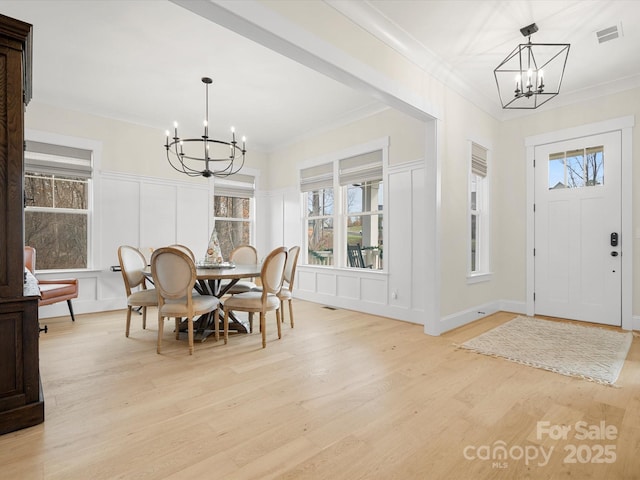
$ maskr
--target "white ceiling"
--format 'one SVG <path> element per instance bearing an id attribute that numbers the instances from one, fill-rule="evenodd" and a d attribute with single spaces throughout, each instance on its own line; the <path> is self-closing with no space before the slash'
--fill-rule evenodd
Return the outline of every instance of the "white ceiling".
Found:
<path id="1" fill-rule="evenodd" d="M 242 37 L 169 1 L 0 0 L 0 13 L 34 24 L 34 100 L 158 128 L 161 143 L 164 132 L 176 119 L 184 129 L 200 131 L 204 114 L 204 87 L 199 78 L 209 75 L 215 81 L 210 91 L 210 130 L 222 137 L 231 125 L 248 138 L 248 148 L 271 149 L 289 140 L 380 108 L 379 102 Z M 553 108 L 564 103 L 640 86 L 640 1 L 592 0 L 512 1 L 480 0 L 457 1 L 377 0 L 361 1 L 325 0 L 340 11 L 497 118 L 508 118 L 500 107 L 492 71 L 517 44 L 526 42 L 518 29 L 535 21 L 540 29 L 531 40 L 543 43 L 572 43 L 561 93 L 544 108 Z M 622 37 L 599 45 L 594 32 L 613 25 L 621 27 Z"/>

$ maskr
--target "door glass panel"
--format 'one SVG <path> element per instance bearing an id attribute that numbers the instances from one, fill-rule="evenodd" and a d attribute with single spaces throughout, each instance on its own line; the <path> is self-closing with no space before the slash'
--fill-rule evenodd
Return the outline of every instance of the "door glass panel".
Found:
<path id="1" fill-rule="evenodd" d="M 586 151 L 586 164 L 587 186 L 604 185 L 604 157 L 603 146 L 602 146 L 587 148 Z"/>
<path id="2" fill-rule="evenodd" d="M 559 153 L 550 155 L 549 160 L 549 181 L 548 186 L 550 190 L 553 189 L 565 188 L 566 186 L 565 170 L 564 153 Z"/>
<path id="3" fill-rule="evenodd" d="M 603 146 L 597 146 L 584 149 L 578 149 L 565 152 L 560 152 L 549 155 L 548 168 L 548 189 L 552 190 L 566 188 L 577 188 L 602 185 L 604 184 L 604 151 Z"/>
<path id="4" fill-rule="evenodd" d="M 567 183 L 568 188 L 577 188 L 585 186 L 584 165 L 584 150 L 574 150 L 566 153 Z"/>

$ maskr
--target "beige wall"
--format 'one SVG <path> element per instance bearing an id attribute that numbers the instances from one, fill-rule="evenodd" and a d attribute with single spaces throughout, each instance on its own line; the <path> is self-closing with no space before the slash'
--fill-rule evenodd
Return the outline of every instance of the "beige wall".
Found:
<path id="1" fill-rule="evenodd" d="M 467 283 L 469 237 L 468 214 L 468 182 L 470 155 L 469 141 L 474 141 L 489 149 L 490 154 L 489 175 L 490 189 L 489 200 L 491 207 L 496 203 L 494 190 L 497 185 L 495 177 L 498 173 L 495 164 L 495 136 L 499 125 L 497 121 L 448 89 L 444 97 L 443 108 L 446 114 L 439 124 L 441 131 L 440 155 L 441 159 L 441 188 L 442 192 L 441 209 L 441 315 L 445 316 L 501 298 L 501 294 L 497 287 L 498 272 L 495 267 L 496 252 L 494 247 L 490 269 L 494 274 L 490 280 L 472 284 Z M 497 235 L 495 225 L 499 225 L 498 219 L 491 213 L 492 224 L 491 235 L 492 244 Z"/>
<path id="2" fill-rule="evenodd" d="M 165 140 L 164 131 L 148 127 L 86 114 L 41 103 L 34 99 L 27 107 L 25 115 L 25 128 L 68 136 L 94 140 L 102 142 L 102 163 L 100 167 L 103 170 L 184 181 L 188 177 L 172 169 L 166 160 L 166 151 L 163 145 Z M 262 152 L 248 152 L 246 166 L 258 169 L 266 164 L 266 155 Z M 192 178 L 189 180 L 202 185 L 207 181 L 202 178 Z"/>
<path id="3" fill-rule="evenodd" d="M 495 195 L 496 218 L 499 223 L 496 228 L 495 248 L 500 253 L 496 257 L 496 266 L 499 273 L 499 289 L 503 298 L 519 301 L 526 301 L 526 286 L 525 282 L 526 264 L 525 250 L 526 232 L 526 188 L 525 137 L 630 115 L 634 115 L 637 122 L 640 117 L 640 88 L 616 94 L 590 100 L 577 104 L 537 113 L 502 123 L 499 128 L 496 162 Z M 633 237 L 634 254 L 633 265 L 635 286 L 640 280 L 640 239 L 636 233 L 640 222 L 640 190 L 633 189 L 633 231 L 626 234 Z M 633 184 L 638 186 L 640 179 L 640 132 L 636 126 L 633 133 Z M 640 314 L 640 293 L 636 287 L 634 291 L 633 312 L 634 316 Z"/>
<path id="4" fill-rule="evenodd" d="M 410 161 L 423 160 L 425 156 L 424 123 L 395 110 L 391 109 L 386 109 L 377 114 L 305 139 L 300 140 L 273 152 L 269 156 L 269 168 L 265 175 L 268 179 L 270 190 L 291 187 L 298 188 L 298 172 L 301 162 L 308 161 L 364 143 L 387 136 L 391 138 L 389 150 L 389 165 L 392 166 Z"/>

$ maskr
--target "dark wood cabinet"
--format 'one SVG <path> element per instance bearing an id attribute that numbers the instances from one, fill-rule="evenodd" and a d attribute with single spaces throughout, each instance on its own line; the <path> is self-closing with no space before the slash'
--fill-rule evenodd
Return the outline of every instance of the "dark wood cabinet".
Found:
<path id="1" fill-rule="evenodd" d="M 24 265 L 24 236 L 23 232 L 24 214 L 23 178 L 24 152 L 24 109 L 31 96 L 31 38 L 32 26 L 21 21 L 0 15 L 0 434 L 35 425 L 44 421 L 44 401 L 40 385 L 38 336 L 39 336 L 37 292 L 25 282 Z"/>

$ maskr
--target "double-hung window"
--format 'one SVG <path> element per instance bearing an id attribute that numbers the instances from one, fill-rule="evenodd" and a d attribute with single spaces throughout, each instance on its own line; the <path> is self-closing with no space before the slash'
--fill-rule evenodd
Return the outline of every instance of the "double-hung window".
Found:
<path id="1" fill-rule="evenodd" d="M 367 268 L 378 270 L 383 268 L 383 151 L 376 150 L 371 152 L 305 168 L 300 171 L 300 185 L 305 207 L 304 218 L 306 233 L 306 264 L 334 266 L 352 268 Z"/>
<path id="2" fill-rule="evenodd" d="M 343 210 L 345 219 L 346 240 L 347 250 L 346 267 L 382 269 L 383 251 L 383 183 L 382 152 L 378 150 L 370 153 L 340 160 L 339 165 L 339 179 L 345 203 Z"/>
<path id="3" fill-rule="evenodd" d="M 469 259 L 468 263 L 469 277 L 478 279 L 489 272 L 489 246 L 488 189 L 488 153 L 487 149 L 475 143 L 471 143 L 471 157 L 469 177 Z"/>
<path id="4" fill-rule="evenodd" d="M 37 252 L 37 266 L 39 270 L 88 268 L 89 261 L 88 254 L 91 204 L 92 151 L 83 149 L 27 140 L 25 152 L 25 177 L 24 181 L 25 203 L 25 244 L 34 247 Z"/>
<path id="5" fill-rule="evenodd" d="M 307 251 L 306 264 L 334 265 L 334 210 L 333 163 L 326 163 L 301 170 L 301 190 L 304 195 L 305 215 L 307 235 Z"/>
<path id="6" fill-rule="evenodd" d="M 255 179 L 252 175 L 235 174 L 233 180 L 225 179 L 216 179 L 214 186 L 214 222 L 223 258 L 227 259 L 231 251 L 236 247 L 243 244 L 252 244 L 254 217 L 254 201 Z"/>

